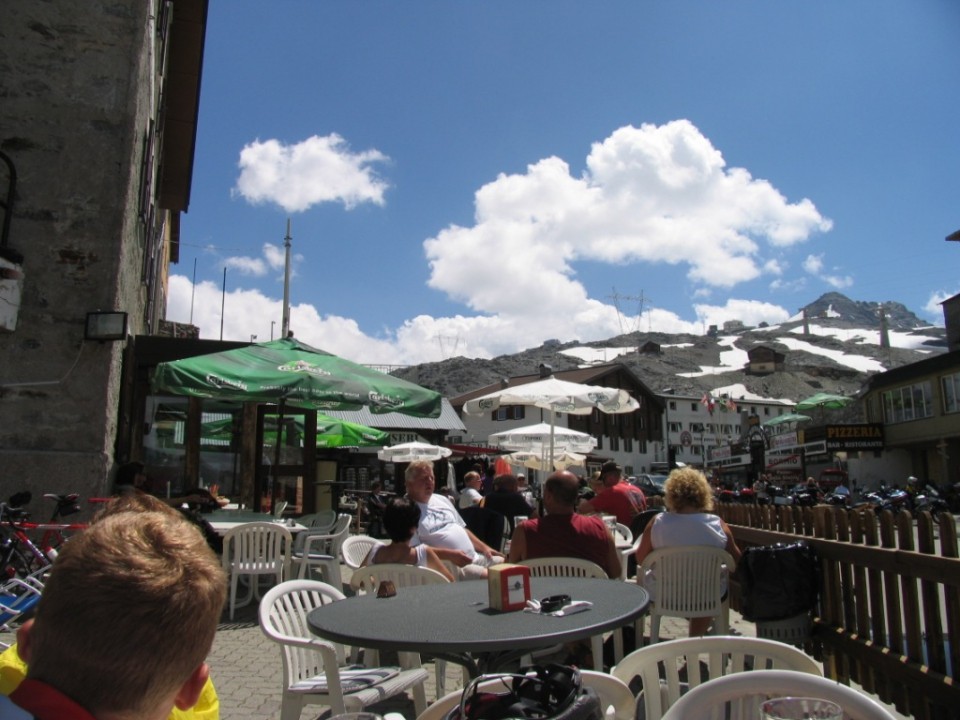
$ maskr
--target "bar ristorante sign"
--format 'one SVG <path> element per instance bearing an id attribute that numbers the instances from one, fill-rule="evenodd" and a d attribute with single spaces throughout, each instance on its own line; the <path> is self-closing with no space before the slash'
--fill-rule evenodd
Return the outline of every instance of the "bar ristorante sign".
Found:
<path id="1" fill-rule="evenodd" d="M 884 429 L 881 423 L 866 423 L 862 424 L 826 425 L 825 432 L 826 449 L 832 451 L 881 450 L 884 446 Z"/>

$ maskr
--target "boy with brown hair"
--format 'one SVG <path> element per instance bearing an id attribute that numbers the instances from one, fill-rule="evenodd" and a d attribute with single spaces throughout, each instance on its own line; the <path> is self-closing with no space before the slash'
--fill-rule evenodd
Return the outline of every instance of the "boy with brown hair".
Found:
<path id="1" fill-rule="evenodd" d="M 28 665 L 27 677 L 9 698 L 39 720 L 56 718 L 164 720 L 173 708 L 186 709 L 194 706 L 210 672 L 204 660 L 210 650 L 226 595 L 226 581 L 219 562 L 195 526 L 169 513 L 149 512 L 120 512 L 103 518 L 65 544 L 55 563 L 32 621 L 24 624 L 18 633 L 18 649 Z"/>

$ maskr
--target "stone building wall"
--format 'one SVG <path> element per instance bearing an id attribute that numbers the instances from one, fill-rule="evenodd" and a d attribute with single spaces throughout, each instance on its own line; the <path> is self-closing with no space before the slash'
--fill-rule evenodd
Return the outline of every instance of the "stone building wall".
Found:
<path id="1" fill-rule="evenodd" d="M 0 334 L 0 500 L 19 489 L 32 489 L 36 514 L 50 512 L 38 498 L 45 492 L 78 492 L 87 497 L 106 493 L 113 461 L 124 342 L 84 341 L 85 313 L 97 310 L 127 311 L 130 335 L 142 332 L 146 288 L 143 273 L 144 228 L 139 222 L 142 148 L 155 107 L 153 22 L 158 4 L 153 0 L 52 0 L 5 0 L 0 6 L 0 149 L 14 161 L 18 177 L 8 245 L 22 255 L 23 289 L 16 330 Z"/>

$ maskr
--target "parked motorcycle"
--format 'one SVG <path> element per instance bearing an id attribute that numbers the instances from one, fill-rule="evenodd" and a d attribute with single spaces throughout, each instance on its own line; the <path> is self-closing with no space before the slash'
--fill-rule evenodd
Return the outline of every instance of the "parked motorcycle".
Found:
<path id="1" fill-rule="evenodd" d="M 895 487 L 889 487 L 885 485 L 881 485 L 877 490 L 865 493 L 863 496 L 863 500 L 871 504 L 878 514 L 884 510 L 889 510 L 894 513 L 896 513 L 903 509 L 910 510 L 910 498 L 905 490 Z"/>
<path id="2" fill-rule="evenodd" d="M 915 512 L 927 511 L 935 516 L 941 512 L 949 512 L 949 508 L 948 504 L 940 495 L 937 489 L 932 485 L 928 483 L 918 489 L 917 493 L 912 498 L 912 507 Z"/>

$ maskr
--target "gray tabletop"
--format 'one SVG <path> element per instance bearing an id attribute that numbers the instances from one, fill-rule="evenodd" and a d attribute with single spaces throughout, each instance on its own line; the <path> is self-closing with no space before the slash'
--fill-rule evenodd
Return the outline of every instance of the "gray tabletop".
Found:
<path id="1" fill-rule="evenodd" d="M 636 584 L 615 580 L 572 578 L 531 578 L 531 596 L 536 599 L 563 593 L 574 599 L 593 602 L 592 609 L 565 617 L 555 617 L 518 611 L 503 613 L 489 609 L 487 583 L 483 581 L 468 581 L 446 584 L 398 588 L 396 597 L 379 599 L 372 594 L 354 597 L 315 609 L 307 618 L 312 631 L 324 639 L 379 650 L 413 651 L 451 657 L 472 656 L 480 661 L 481 666 L 490 665 L 493 657 L 585 638 L 628 624 L 645 613 L 649 602 L 649 594 Z"/>

